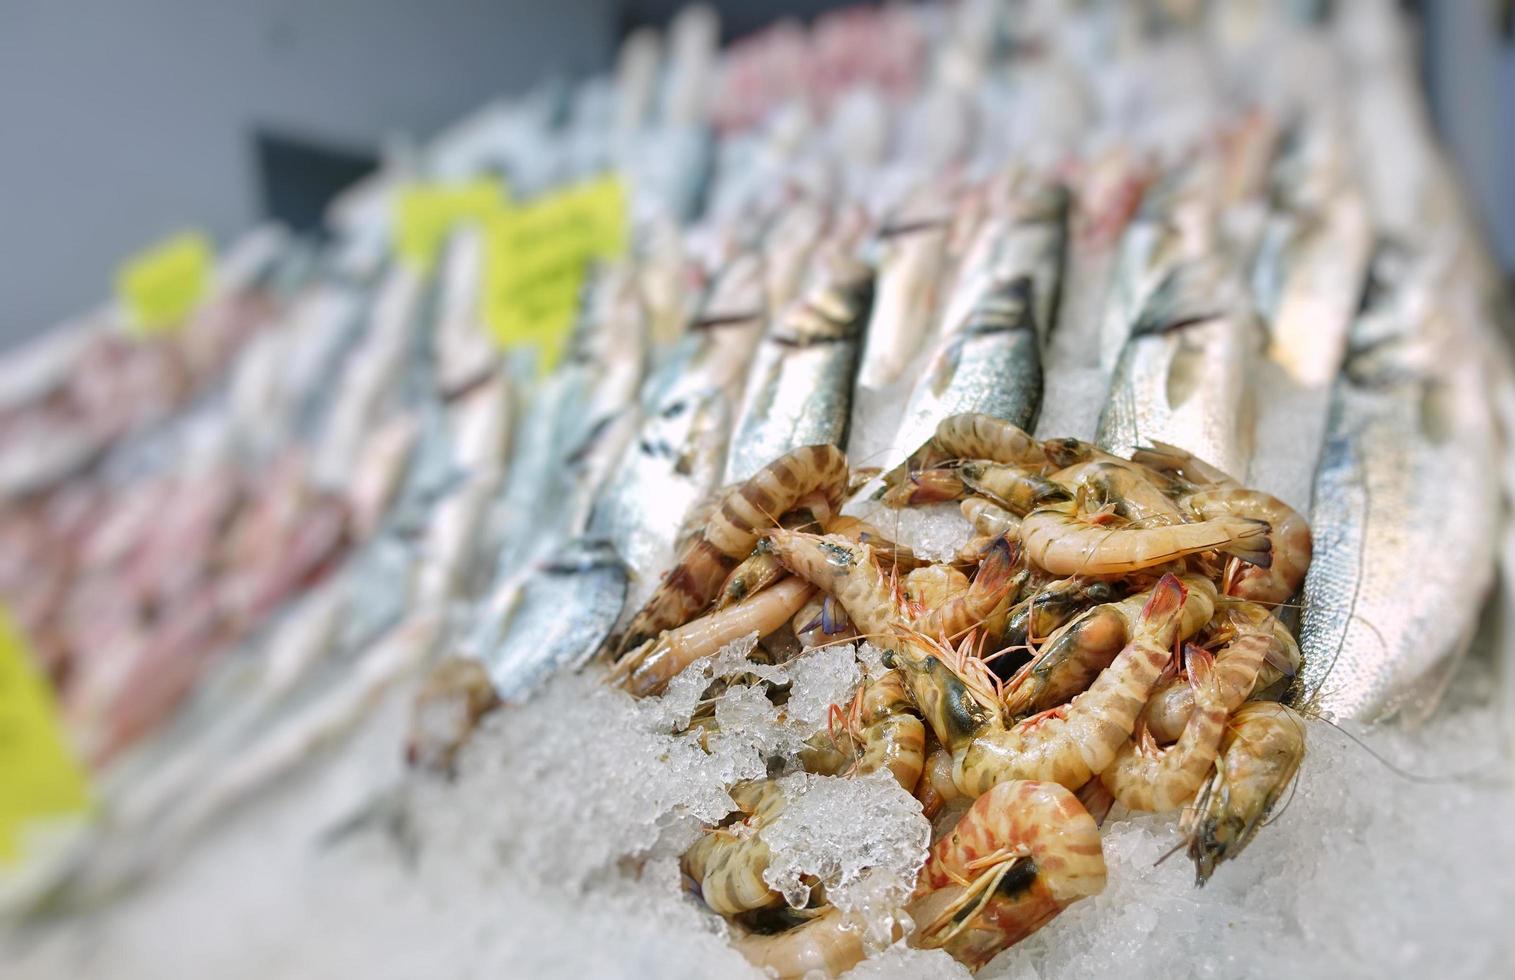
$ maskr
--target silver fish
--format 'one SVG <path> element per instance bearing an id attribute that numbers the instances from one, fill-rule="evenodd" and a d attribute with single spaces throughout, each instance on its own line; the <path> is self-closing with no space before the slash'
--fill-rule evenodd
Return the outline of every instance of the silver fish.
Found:
<path id="1" fill-rule="evenodd" d="M 1490 466 L 1496 456 L 1491 424 L 1475 357 L 1443 342 L 1414 358 L 1413 337 L 1391 337 L 1363 345 L 1363 334 L 1383 325 L 1384 316 L 1370 312 L 1353 325 L 1354 350 L 1335 389 L 1327 438 L 1317 472 L 1311 521 L 1317 535 L 1314 557 L 1303 588 L 1301 701 L 1338 719 L 1377 720 L 1399 713 L 1422 719 L 1434 707 L 1458 654 L 1465 649 L 1493 580 L 1499 502 Z M 1428 324 L 1411 323 L 1418 333 Z"/>
<path id="2" fill-rule="evenodd" d="M 511 703 L 526 700 L 553 672 L 580 667 L 603 643 L 621 613 L 628 586 L 627 570 L 608 543 L 578 540 L 537 566 L 522 588 L 519 601 L 497 644 L 480 653 L 501 698 Z"/>
<path id="3" fill-rule="evenodd" d="M 949 228 L 946 219 L 933 213 L 930 202 L 916 209 L 922 213 L 901 215 L 898 227 L 882 234 L 877 293 L 856 383 L 867 388 L 881 388 L 896 381 L 916 356 L 929 332 L 945 263 Z M 933 210 L 945 211 L 945 203 L 938 203 Z"/>
<path id="4" fill-rule="evenodd" d="M 720 389 L 675 387 L 665 392 L 663 400 L 647 412 L 640 430 L 612 473 L 589 521 L 589 534 L 609 540 L 639 582 L 655 581 L 673 558 L 674 539 L 687 511 L 715 488 L 727 448 L 730 425 L 730 406 Z"/>
<path id="5" fill-rule="evenodd" d="M 908 401 L 893 443 L 892 459 L 902 459 L 931 437 L 941 419 L 964 412 L 984 412 L 1029 429 L 1035 424 L 1042 398 L 1041 348 L 1057 315 L 1064 265 L 1069 195 L 1063 187 L 1041 189 L 1016 202 L 1012 220 L 992 219 L 979 234 L 995 236 L 991 245 L 975 247 L 982 256 L 961 280 L 942 322 L 942 336 Z"/>
<path id="6" fill-rule="evenodd" d="M 943 341 L 966 326 L 981 295 L 994 284 L 1027 275 L 1032 285 L 1030 308 L 1039 340 L 1044 344 L 1058 321 L 1068 237 L 1069 193 L 1063 185 L 1034 185 L 1028 189 L 1011 182 L 1008 201 L 986 203 L 992 214 L 977 230 L 939 324 Z"/>
<path id="7" fill-rule="evenodd" d="M 840 257 L 799 302 L 789 308 L 773 325 L 757 352 L 733 434 L 723 482 L 732 483 L 747 479 L 773 459 L 800 446 L 818 444 L 844 445 L 848 425 L 853 382 L 863 326 L 873 302 L 874 276 L 866 265 Z"/>
<path id="8" fill-rule="evenodd" d="M 1263 339 L 1254 314 L 1230 289 L 1220 263 L 1205 261 L 1180 265 L 1151 296 L 1120 353 L 1095 438 L 1101 447 L 1126 457 L 1138 447 L 1160 441 L 1184 448 L 1236 478 L 1245 479 L 1254 439 L 1253 354 Z"/>
<path id="9" fill-rule="evenodd" d="M 1027 275 L 991 286 L 980 298 L 964 328 L 946 341 L 933 358 L 917 385 L 896 441 L 896 459 L 930 438 L 937 424 L 944 418 L 963 413 L 990 414 L 1030 431 L 1035 425 L 1043 392 L 1042 368 L 1032 305 L 1033 286 Z"/>
<path id="10" fill-rule="evenodd" d="M 1214 213 L 1210 197 L 1209 168 L 1172 171 L 1147 191 L 1136 214 L 1131 218 L 1120 238 L 1100 320 L 1099 339 L 1101 369 L 1110 371 L 1150 297 L 1177 264 L 1199 257 L 1212 238 Z"/>

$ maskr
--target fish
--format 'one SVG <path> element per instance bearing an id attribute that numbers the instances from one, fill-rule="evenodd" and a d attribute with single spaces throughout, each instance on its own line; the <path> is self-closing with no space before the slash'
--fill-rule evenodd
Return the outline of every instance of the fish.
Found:
<path id="1" fill-rule="evenodd" d="M 1178 264 L 1200 257 L 1213 238 L 1216 218 L 1210 193 L 1212 169 L 1202 166 L 1169 172 L 1148 188 L 1134 216 L 1129 220 L 1119 240 L 1100 319 L 1099 334 L 1100 368 L 1107 373 L 1112 371 L 1128 337 L 1151 296 Z"/>
<path id="2" fill-rule="evenodd" d="M 981 413 L 1000 418 L 1028 431 L 1035 426 L 1043 393 L 1042 366 L 1033 309 L 1033 285 L 1029 275 L 994 284 L 982 294 L 964 328 L 951 338 L 930 362 L 913 395 L 896 442 L 898 449 L 918 446 L 931 437 L 937 423 L 950 416 L 967 413 Z"/>
<path id="3" fill-rule="evenodd" d="M 676 533 L 688 511 L 716 487 L 727 451 L 731 412 L 724 392 L 718 388 L 672 387 L 645 417 L 639 430 L 609 478 L 589 518 L 588 534 L 608 540 L 639 582 L 655 582 L 672 562 Z"/>
<path id="4" fill-rule="evenodd" d="M 1128 457 L 1135 449 L 1161 441 L 1185 449 L 1237 479 L 1245 479 L 1254 444 L 1253 356 L 1263 337 L 1255 315 L 1228 278 L 1229 266 L 1221 259 L 1205 259 L 1175 267 L 1148 300 L 1123 347 L 1098 424 L 1096 442 L 1109 452 Z"/>
<path id="5" fill-rule="evenodd" d="M 955 285 L 942 314 L 939 330 L 943 342 L 965 327 L 979 298 L 990 284 L 1026 275 L 1032 282 L 1031 308 L 1039 342 L 1045 345 L 1058 319 L 1066 260 L 1070 195 L 1065 185 L 1030 183 L 1012 174 L 996 180 L 984 205 L 991 214 L 977 229 L 965 255 Z"/>
<path id="6" fill-rule="evenodd" d="M 765 295 L 766 309 L 777 312 L 784 310 L 797 296 L 805 283 L 807 267 L 816 248 L 822 241 L 832 219 L 831 210 L 820 201 L 807 198 L 794 203 L 778 215 L 763 240 Z"/>
<path id="7" fill-rule="evenodd" d="M 980 232 L 979 258 L 965 258 L 966 270 L 944 315 L 942 337 L 912 391 L 894 439 L 891 459 L 904 459 L 932 436 L 942 419 L 961 413 L 987 413 L 1026 429 L 1034 427 L 1040 408 L 1043 390 L 1041 352 L 1057 314 L 1064 264 L 1068 203 L 1067 190 L 1059 185 L 1036 190 L 1015 203 L 1010 220 L 991 219 Z"/>
<path id="8" fill-rule="evenodd" d="M 717 276 L 709 294 L 691 328 L 696 340 L 682 352 L 686 362 L 684 370 L 701 384 L 722 389 L 733 404 L 739 401 L 753 352 L 762 337 L 766 314 L 766 290 L 764 262 L 757 252 L 742 252 L 729 261 Z"/>
<path id="9" fill-rule="evenodd" d="M 843 445 L 848 429 L 853 381 L 863 329 L 874 299 L 874 270 L 862 263 L 837 255 L 828 271 L 820 275 L 809 291 L 774 323 L 757 351 L 731 438 L 723 482 L 730 484 L 747 479 L 774 459 L 800 446 L 820 444 Z"/>
<path id="10" fill-rule="evenodd" d="M 1434 708 L 1460 654 L 1466 649 L 1493 583 L 1500 504 L 1492 463 L 1497 457 L 1490 408 L 1482 392 L 1477 355 L 1450 340 L 1462 326 L 1444 311 L 1404 309 L 1391 299 L 1361 314 L 1353 326 L 1353 348 L 1334 390 L 1327 436 L 1316 474 L 1311 520 L 1316 536 L 1314 556 L 1302 590 L 1300 642 L 1305 659 L 1295 700 L 1327 716 L 1373 723 L 1396 715 L 1422 721 Z"/>
<path id="11" fill-rule="evenodd" d="M 627 568 L 607 541 L 576 540 L 537 565 L 522 587 L 519 601 L 496 643 L 478 652 L 502 701 L 516 704 L 529 698 L 548 677 L 560 670 L 580 668 L 604 644 L 621 613 L 628 589 Z"/>
<path id="12" fill-rule="evenodd" d="M 894 226 L 881 231 L 877 293 L 866 335 L 867 339 L 857 379 L 858 385 L 871 389 L 884 387 L 896 382 L 914 359 L 928 335 L 937 303 L 937 294 L 945 265 L 949 227 L 945 216 L 931 213 L 933 202 L 925 202 L 897 216 Z M 945 202 L 934 205 L 943 211 Z"/>

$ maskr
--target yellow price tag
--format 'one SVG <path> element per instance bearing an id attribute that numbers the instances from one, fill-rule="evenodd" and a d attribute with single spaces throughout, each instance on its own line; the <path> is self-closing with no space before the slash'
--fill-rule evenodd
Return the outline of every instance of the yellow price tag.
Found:
<path id="1" fill-rule="evenodd" d="M 448 184 L 415 183 L 401 188 L 395 197 L 395 249 L 401 259 L 423 271 L 429 270 L 435 262 L 448 236 L 460 225 L 470 222 L 482 222 L 508 205 L 508 192 L 502 181 L 492 178 L 479 178 L 471 181 Z"/>
<path id="2" fill-rule="evenodd" d="M 39 820 L 78 813 L 90 805 L 87 779 L 67 746 L 48 686 L 38 673 L 24 640 L 7 611 L 0 607 L 0 865 L 13 864 L 22 854 L 22 835 L 27 825 Z"/>
<path id="3" fill-rule="evenodd" d="M 207 237 L 197 232 L 183 232 L 131 257 L 117 270 L 116 281 L 117 296 L 130 316 L 132 329 L 143 334 L 161 333 L 181 325 L 207 293 L 213 262 L 213 249 Z"/>
<path id="4" fill-rule="evenodd" d="M 572 328 L 589 263 L 595 259 L 623 255 L 627 245 L 626 197 L 623 181 L 613 176 L 589 181 L 520 206 L 499 211 L 486 224 L 486 260 L 481 303 L 485 325 L 494 341 L 502 347 L 533 346 L 538 350 L 538 371 L 546 374 L 556 366 Z"/>

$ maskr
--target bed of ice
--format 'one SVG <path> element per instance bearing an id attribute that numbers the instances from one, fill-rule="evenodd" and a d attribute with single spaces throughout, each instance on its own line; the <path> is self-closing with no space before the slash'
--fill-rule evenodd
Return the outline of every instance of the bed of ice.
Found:
<path id="1" fill-rule="evenodd" d="M 389 701 L 349 745 L 311 763 L 276 792 L 245 809 L 126 900 L 85 916 L 5 939 L 8 977 L 388 977 L 445 976 L 743 977 L 756 975 L 724 942 L 719 921 L 681 888 L 676 857 L 706 820 L 730 807 L 724 785 L 758 770 L 761 754 L 825 721 L 803 703 L 844 697 L 858 678 L 849 653 L 791 668 L 801 705 L 791 718 L 740 696 L 724 715 L 729 745 L 713 745 L 710 759 L 668 728 L 693 709 L 693 682 L 640 705 L 589 676 L 559 677 L 533 705 L 494 714 L 465 753 L 455 781 L 403 779 L 395 733 L 403 723 L 405 696 Z M 1246 853 L 1197 890 L 1183 855 L 1156 863 L 1178 840 L 1172 818 L 1112 816 L 1104 831 L 1109 887 L 991 963 L 979 976 L 1049 979 L 1101 975 L 1154 976 L 1494 976 L 1515 958 L 1515 825 L 1507 818 L 1515 802 L 1486 663 L 1465 666 L 1446 706 L 1424 727 L 1339 730 L 1314 721 L 1298 791 Z M 827 876 L 864 909 L 886 906 L 861 866 L 908 875 L 925 824 L 906 796 L 888 783 L 797 776 L 809 786 L 791 824 L 770 831 L 788 855 L 774 873 L 811 872 Z M 966 977 L 945 954 L 894 948 L 858 967 L 854 978 Z"/>

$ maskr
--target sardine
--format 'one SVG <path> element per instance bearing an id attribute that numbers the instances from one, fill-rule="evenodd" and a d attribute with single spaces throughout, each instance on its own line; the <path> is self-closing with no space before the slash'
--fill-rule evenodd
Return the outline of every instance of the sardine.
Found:
<path id="1" fill-rule="evenodd" d="M 893 442 L 892 459 L 903 459 L 931 437 L 941 419 L 965 412 L 986 412 L 1028 429 L 1035 425 L 1042 398 L 1041 350 L 1057 314 L 1064 262 L 1068 200 L 1065 188 L 1041 188 L 1015 202 L 1011 220 L 991 219 L 982 229 L 959 286 L 943 317 L 941 339 L 913 390 Z"/>
<path id="2" fill-rule="evenodd" d="M 853 382 L 863 326 L 873 302 L 873 270 L 861 263 L 838 256 L 831 269 L 821 275 L 810 291 L 776 321 L 761 344 L 746 385 L 744 401 L 734 428 L 724 478 L 727 484 L 746 479 L 774 459 L 800 446 L 819 444 L 844 445 L 848 426 Z"/>
<path id="3" fill-rule="evenodd" d="M 639 582 L 654 582 L 672 561 L 675 535 L 687 511 L 715 488 L 728 443 L 730 412 L 725 396 L 719 389 L 692 390 L 675 386 L 666 392 L 663 400 L 648 413 L 637 435 L 606 484 L 589 522 L 589 534 L 609 540 Z"/>
<path id="4" fill-rule="evenodd" d="M 765 235 L 763 245 L 766 307 L 776 315 L 796 298 L 805 282 L 807 267 L 813 254 L 822 241 L 831 218 L 830 208 L 815 200 L 806 199 L 797 202 L 780 214 L 774 225 Z"/>
<path id="5" fill-rule="evenodd" d="M 1449 328 L 1438 343 L 1430 340 L 1423 316 L 1407 311 L 1382 315 L 1369 311 L 1353 327 L 1354 350 L 1335 389 L 1327 438 L 1316 476 L 1311 524 L 1316 534 L 1314 557 L 1303 588 L 1301 645 L 1305 658 L 1299 695 L 1304 704 L 1339 719 L 1379 720 L 1399 712 L 1422 719 L 1434 708 L 1457 655 L 1466 648 L 1492 581 L 1500 509 L 1492 469 L 1494 439 L 1475 355 L 1458 350 Z M 1412 320 L 1413 334 L 1362 343 L 1365 334 L 1394 316 Z M 1424 345 L 1417 359 L 1412 344 Z"/>
<path id="6" fill-rule="evenodd" d="M 758 253 L 748 252 L 738 255 L 721 270 L 701 311 L 691 328 L 698 341 L 691 349 L 686 370 L 690 375 L 699 377 L 699 384 L 722 389 L 733 403 L 739 399 L 753 351 L 762 335 L 765 318 L 765 297 L 764 266 Z"/>
<path id="7" fill-rule="evenodd" d="M 896 216 L 896 226 L 882 234 L 877 291 L 857 383 L 868 388 L 882 388 L 896 381 L 914 359 L 929 333 L 945 264 L 949 229 L 945 214 L 933 214 L 928 205 Z M 945 203 L 936 208 L 945 212 Z"/>
<path id="8" fill-rule="evenodd" d="M 628 586 L 627 569 L 607 542 L 576 541 L 538 566 L 522 587 L 519 601 L 497 645 L 480 653 L 500 697 L 507 702 L 525 701 L 553 672 L 580 667 L 603 644 L 621 613 Z"/>
<path id="9" fill-rule="evenodd" d="M 1154 292 L 1178 264 L 1199 258 L 1213 240 L 1215 218 L 1212 197 L 1213 171 L 1202 163 L 1197 169 L 1169 173 L 1148 189 L 1136 214 L 1130 219 L 1119 241 L 1101 315 L 1099 335 L 1100 365 L 1104 371 L 1112 370 L 1134 326 Z"/>
<path id="10" fill-rule="evenodd" d="M 1149 299 L 1122 350 L 1096 432 L 1100 447 L 1126 457 L 1138 447 L 1161 441 L 1183 448 L 1243 481 L 1253 450 L 1254 429 L 1252 367 L 1254 350 L 1260 346 L 1261 334 L 1254 315 L 1227 282 L 1219 262 L 1189 262 L 1175 269 Z"/>
<path id="11" fill-rule="evenodd" d="M 1032 304 L 1033 287 L 1029 276 L 1021 276 L 992 286 L 981 297 L 966 325 L 937 352 L 917 386 L 896 441 L 896 458 L 901 458 L 930 437 L 941 420 L 960 413 L 987 413 L 1028 430 L 1034 427 L 1042 398 L 1042 369 Z"/>

